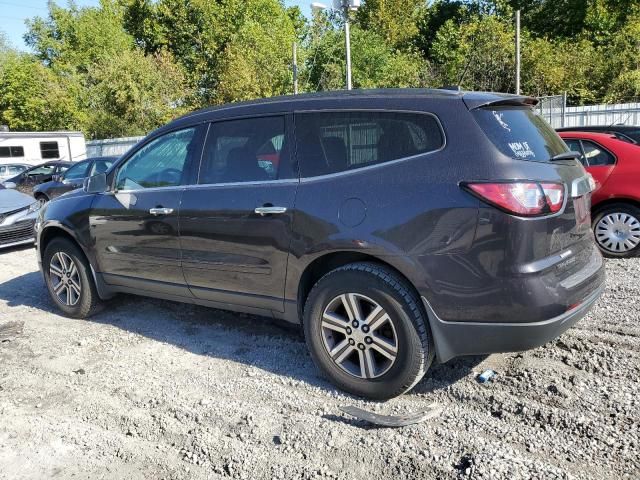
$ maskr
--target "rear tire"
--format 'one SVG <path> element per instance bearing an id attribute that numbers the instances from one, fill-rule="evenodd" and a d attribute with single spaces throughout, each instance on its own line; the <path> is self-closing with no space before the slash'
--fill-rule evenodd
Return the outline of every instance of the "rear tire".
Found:
<path id="1" fill-rule="evenodd" d="M 628 203 L 616 203 L 597 210 L 592 221 L 592 228 L 597 245 L 604 256 L 611 258 L 626 258 L 640 255 L 640 209 Z"/>
<path id="2" fill-rule="evenodd" d="M 87 318 L 98 312 L 102 304 L 98 295 L 89 265 L 84 255 L 73 242 L 65 238 L 55 238 L 46 247 L 43 258 L 43 269 L 46 285 L 52 299 L 58 308 L 67 316 L 74 318 Z"/>
<path id="3" fill-rule="evenodd" d="M 355 263 L 341 267 L 326 274 L 313 287 L 306 301 L 304 312 L 304 331 L 307 344 L 315 364 L 324 375 L 340 388 L 353 394 L 372 399 L 383 400 L 397 396 L 409 390 L 423 377 L 434 357 L 434 347 L 425 312 L 418 297 L 406 283 L 393 271 L 375 263 Z"/>

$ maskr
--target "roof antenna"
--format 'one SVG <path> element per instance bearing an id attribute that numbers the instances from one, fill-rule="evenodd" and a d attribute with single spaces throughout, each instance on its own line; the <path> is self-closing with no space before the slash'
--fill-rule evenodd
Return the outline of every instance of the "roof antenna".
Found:
<path id="1" fill-rule="evenodd" d="M 467 62 L 463 70 L 457 83 L 458 86 L 462 85 L 462 82 L 471 63 L 475 58 L 474 54 L 476 50 L 476 43 L 477 37 L 474 35 L 472 44 L 471 49 L 471 53 Z"/>

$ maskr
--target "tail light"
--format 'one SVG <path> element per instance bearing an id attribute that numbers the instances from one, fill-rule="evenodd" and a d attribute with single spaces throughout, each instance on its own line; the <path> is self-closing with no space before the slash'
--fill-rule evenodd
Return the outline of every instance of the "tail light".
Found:
<path id="1" fill-rule="evenodd" d="M 541 216 L 559 212 L 564 203 L 565 189 L 563 184 L 546 182 L 523 182 L 466 183 L 462 185 L 482 200 L 512 214 L 520 216 Z"/>

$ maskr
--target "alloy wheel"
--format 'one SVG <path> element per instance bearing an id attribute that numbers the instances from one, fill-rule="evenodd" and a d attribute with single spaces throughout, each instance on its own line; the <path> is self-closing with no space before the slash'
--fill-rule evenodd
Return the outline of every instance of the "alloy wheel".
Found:
<path id="1" fill-rule="evenodd" d="M 52 256 L 49 267 L 51 287 L 59 302 L 68 306 L 74 306 L 79 302 L 81 294 L 81 284 L 79 272 L 76 264 L 70 256 L 63 252 L 57 252 Z"/>
<path id="2" fill-rule="evenodd" d="M 329 302 L 323 313 L 321 324 L 323 343 L 332 361 L 343 370 L 353 376 L 367 379 L 371 379 L 379 377 L 386 373 L 395 363 L 398 351 L 398 339 L 394 325 L 390 317 L 383 307 L 369 297 L 355 293 L 346 293 L 336 297 Z"/>
<path id="3" fill-rule="evenodd" d="M 606 250 L 616 253 L 625 253 L 635 248 L 640 242 L 640 221 L 631 214 L 620 212 L 618 213 L 611 213 L 602 217 L 598 222 L 595 228 L 595 234 L 597 242 Z"/>

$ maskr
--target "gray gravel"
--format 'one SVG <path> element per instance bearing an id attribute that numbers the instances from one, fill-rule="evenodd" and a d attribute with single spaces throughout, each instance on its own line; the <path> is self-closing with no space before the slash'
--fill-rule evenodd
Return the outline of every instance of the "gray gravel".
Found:
<path id="1" fill-rule="evenodd" d="M 337 391 L 316 373 L 299 331 L 263 319 L 163 301 L 121 296 L 111 302 L 106 310 L 88 322 L 59 316 L 47 295 L 37 268 L 34 250 L 24 249 L 0 254 L 0 327 L 12 321 L 0 344 L 0 478 L 220 478 L 261 479 L 284 478 L 337 478 L 341 479 L 432 478 L 550 479 L 555 478 L 640 478 L 640 281 L 640 259 L 607 261 L 608 291 L 589 316 L 555 342 L 530 352 L 460 359 L 434 367 L 411 393 L 385 403 L 364 402 Z M 339 413 L 339 405 L 352 404 L 386 414 L 411 413 L 436 400 L 444 409 L 444 414 L 426 423 L 398 429 L 375 429 Z M 487 367 L 499 372 L 493 383 L 481 385 L 474 378 Z"/>

